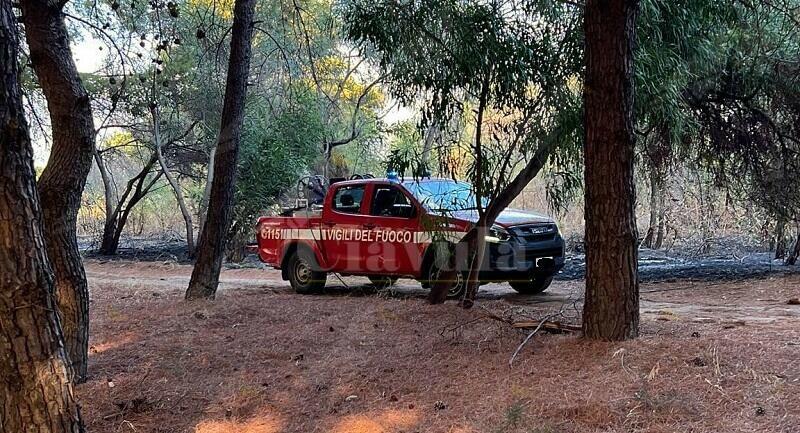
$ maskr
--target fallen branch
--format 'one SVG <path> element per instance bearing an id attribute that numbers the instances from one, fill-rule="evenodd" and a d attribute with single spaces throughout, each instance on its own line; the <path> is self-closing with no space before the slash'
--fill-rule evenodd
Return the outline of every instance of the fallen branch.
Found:
<path id="1" fill-rule="evenodd" d="M 581 332 L 581 327 L 576 325 L 564 324 L 557 321 L 522 321 L 513 323 L 512 327 L 520 329 L 540 328 L 544 330 L 556 333 L 575 332 Z"/>
<path id="2" fill-rule="evenodd" d="M 558 317 L 565 318 L 565 312 L 569 305 L 577 311 L 576 305 L 579 299 L 573 299 L 571 303 L 564 303 L 558 311 L 547 315 L 539 320 L 516 322 L 512 323 L 513 327 L 519 329 L 533 329 L 519 345 L 512 355 L 509 361 L 509 367 L 513 367 L 513 363 L 516 358 L 523 348 L 540 330 L 545 329 L 551 332 L 577 332 L 581 331 L 581 326 L 563 324 L 552 320 Z"/>

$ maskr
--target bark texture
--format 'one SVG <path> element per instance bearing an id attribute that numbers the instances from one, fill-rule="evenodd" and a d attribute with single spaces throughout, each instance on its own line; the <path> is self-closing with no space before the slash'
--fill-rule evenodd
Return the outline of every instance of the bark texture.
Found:
<path id="1" fill-rule="evenodd" d="M 42 210 L 48 256 L 52 264 L 55 278 L 55 293 L 62 321 L 73 380 L 80 383 L 86 379 L 88 354 L 88 292 L 86 279 L 76 239 L 76 222 L 82 194 L 91 165 L 95 144 L 95 133 L 89 97 L 79 77 L 71 52 L 62 9 L 63 2 L 48 0 L 24 0 L 20 2 L 33 67 L 46 98 L 52 126 L 53 142 L 50 157 L 38 183 Z"/>
<path id="2" fill-rule="evenodd" d="M 584 95 L 585 109 L 585 157 L 586 295 L 583 316 L 583 331 L 586 338 L 606 340 L 623 340 L 638 336 L 639 306 L 637 233 L 635 224 L 634 161 L 633 99 L 634 95 L 632 72 L 635 20 L 638 2 L 634 0 L 587 0 L 584 18 L 587 66 Z"/>
<path id="3" fill-rule="evenodd" d="M 62 334 L 52 293 L 53 277 L 45 249 L 40 204 L 35 182 L 32 150 L 19 87 L 17 53 L 18 49 L 17 26 L 9 0 L 0 0 L 0 233 L 0 431 L 33 433 L 54 432 L 83 432 L 79 410 L 74 400 L 66 365 L 66 356 L 62 343 Z"/>
<path id="4" fill-rule="evenodd" d="M 231 48 L 221 122 L 221 127 L 217 143 L 214 165 L 214 172 L 208 214 L 203 229 L 197 251 L 197 258 L 186 294 L 186 299 L 214 298 L 219 281 L 219 275 L 231 221 L 240 143 L 250 62 L 255 0 L 235 0 L 234 17 L 231 40 Z"/>

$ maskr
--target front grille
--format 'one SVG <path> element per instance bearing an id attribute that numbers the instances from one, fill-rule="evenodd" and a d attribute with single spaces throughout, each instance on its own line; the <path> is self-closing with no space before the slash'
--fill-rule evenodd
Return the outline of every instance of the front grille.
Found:
<path id="1" fill-rule="evenodd" d="M 546 224 L 539 224 L 519 227 L 515 227 L 512 232 L 527 243 L 550 241 L 556 238 L 558 231 L 556 225 L 552 223 Z"/>
<path id="2" fill-rule="evenodd" d="M 556 235 L 554 234 L 532 234 L 522 235 L 522 238 L 527 242 L 536 242 L 549 241 L 554 239 Z"/>

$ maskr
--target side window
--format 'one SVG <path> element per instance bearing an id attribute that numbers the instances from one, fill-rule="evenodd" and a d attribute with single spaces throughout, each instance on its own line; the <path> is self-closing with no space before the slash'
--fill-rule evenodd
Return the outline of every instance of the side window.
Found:
<path id="1" fill-rule="evenodd" d="M 333 200 L 333 209 L 339 212 L 346 213 L 355 214 L 359 213 L 364 193 L 365 185 L 356 185 L 354 186 L 346 186 L 338 188 L 335 193 Z"/>
<path id="2" fill-rule="evenodd" d="M 375 186 L 374 193 L 372 200 L 370 215 L 377 216 L 385 216 L 405 218 L 410 218 L 414 216 L 414 210 L 413 206 L 405 194 L 397 188 L 393 186 Z"/>

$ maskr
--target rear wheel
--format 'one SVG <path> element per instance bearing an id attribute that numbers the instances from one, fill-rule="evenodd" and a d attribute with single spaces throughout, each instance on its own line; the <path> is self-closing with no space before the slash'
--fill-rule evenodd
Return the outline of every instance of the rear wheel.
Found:
<path id="1" fill-rule="evenodd" d="M 393 285 L 394 285 L 398 278 L 394 277 L 384 276 L 368 276 L 368 277 L 372 284 L 376 289 L 384 289 Z"/>
<path id="2" fill-rule="evenodd" d="M 553 280 L 553 276 L 533 275 L 530 280 L 520 281 L 509 281 L 509 283 L 514 290 L 522 294 L 538 294 L 544 292 L 549 286 Z"/>
<path id="3" fill-rule="evenodd" d="M 292 253 L 287 262 L 287 269 L 290 284 L 295 291 L 300 294 L 307 294 L 321 291 L 324 288 L 326 280 L 326 273 L 315 269 L 318 269 L 316 261 L 310 253 L 304 250 L 299 250 Z"/>

